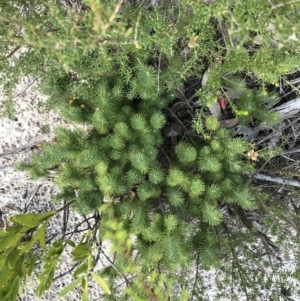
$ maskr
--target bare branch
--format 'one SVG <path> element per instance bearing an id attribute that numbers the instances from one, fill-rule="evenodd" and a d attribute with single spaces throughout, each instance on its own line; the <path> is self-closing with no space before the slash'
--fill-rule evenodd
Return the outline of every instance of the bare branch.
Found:
<path id="1" fill-rule="evenodd" d="M 247 174 L 249 177 L 261 180 L 268 181 L 280 184 L 297 187 L 300 187 L 300 182 L 299 182 L 295 180 L 291 180 L 285 179 L 281 177 L 274 177 L 266 175 L 259 173 L 252 174 L 248 173 Z"/>
<path id="2" fill-rule="evenodd" d="M 0 61 L 1 61 L 5 60 L 9 58 L 16 52 L 20 49 L 20 46 L 18 46 L 14 48 L 7 56 L 1 57 L 0 56 Z"/>
<path id="3" fill-rule="evenodd" d="M 54 137 L 54 134 L 49 134 L 51 135 L 44 134 L 46 135 L 42 135 L 33 139 L 28 143 L 13 150 L 0 154 L 0 157 L 8 156 L 9 155 L 13 155 L 18 153 L 22 151 L 32 147 L 41 142 L 45 141 L 46 139 L 50 139 L 51 141 Z"/>
<path id="4" fill-rule="evenodd" d="M 23 213 L 26 213 L 29 206 L 34 197 L 37 193 L 41 187 L 43 185 L 38 185 L 38 186 L 29 198 L 24 208 Z"/>

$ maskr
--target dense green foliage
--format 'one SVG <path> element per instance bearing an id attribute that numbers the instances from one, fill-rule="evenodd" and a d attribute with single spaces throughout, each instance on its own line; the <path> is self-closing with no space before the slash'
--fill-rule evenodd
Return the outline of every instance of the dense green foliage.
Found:
<path id="1" fill-rule="evenodd" d="M 200 300 L 200 280 L 196 279 L 193 289 L 182 275 L 192 266 L 194 258 L 201 267 L 219 267 L 236 255 L 234 248 L 239 248 L 246 258 L 255 260 L 255 244 L 259 236 L 244 213 L 257 207 L 266 211 L 272 208 L 260 202 L 262 195 L 251 186 L 244 173 L 254 169 L 246 153 L 252 149 L 242 138 L 233 138 L 208 111 L 220 91 L 225 95 L 231 89 L 240 96 L 236 103 L 228 97 L 228 105 L 242 124 L 252 120 L 276 123 L 279 116 L 268 112 L 266 105 L 275 102 L 276 96 L 267 92 L 267 86 L 277 83 L 280 74 L 297 68 L 299 44 L 295 34 L 300 28 L 299 15 L 296 10 L 297 3 L 258 1 L 160 1 L 155 5 L 124 2 L 87 0 L 85 8 L 77 12 L 53 1 L 18 1 L 0 3 L 1 70 L 5 70 L 1 79 L 5 89 L 11 90 L 20 76 L 29 75 L 39 78 L 41 91 L 49 97 L 46 104 L 47 109 L 58 108 L 65 119 L 76 126 L 75 130 L 59 127 L 54 141 L 43 144 L 42 152 L 33 155 L 31 164 L 19 164 L 20 169 L 29 171 L 33 178 L 46 177 L 49 170 L 56 170 L 55 181 L 61 192 L 53 199 L 67 201 L 73 209 L 84 215 L 96 213 L 99 218 L 92 232 L 87 232 L 78 244 L 66 238 L 53 243 L 43 258 L 44 267 L 36 293 L 39 297 L 50 287 L 59 258 L 66 245 L 72 246 L 72 260 L 80 265 L 73 274 L 74 282 L 61 293 L 61 297 L 81 283 L 83 291 L 83 300 L 87 300 L 89 277 L 93 277 L 105 292 L 103 300 L 174 300 L 187 300 L 194 295 Z M 45 218 L 33 217 L 33 224 L 23 216 L 10 220 L 16 224 L 1 232 L 1 257 L 0 296 L 3 301 L 16 299 L 20 279 L 31 273 L 38 256 L 29 252 L 37 241 L 44 247 Z M 201 107 L 192 117 L 183 121 L 170 109 L 176 100 L 176 92 L 181 83 L 191 78 L 201 78 L 208 67 L 210 71 L 207 83 L 196 91 Z M 115 264 L 94 273 L 96 253 L 100 251 L 104 239 L 111 240 Z M 237 282 L 254 301 L 259 291 L 247 292 L 247 287 L 255 285 L 245 275 L 245 267 L 235 259 L 232 269 L 239 270 L 239 276 L 232 274 L 232 283 Z M 248 231 L 234 228 L 235 223 L 220 209 L 227 205 L 240 219 Z M 168 136 L 168 126 L 178 123 L 183 134 Z M 255 86 L 250 88 L 246 84 L 245 77 L 255 74 Z M 264 279 L 265 273 L 249 268 L 248 272 Z M 27 243 L 21 239 L 29 233 L 35 233 Z M 251 52 L 257 41 L 259 36 L 262 41 L 260 47 Z M 118 286 L 123 276 L 126 280 L 126 288 Z M 253 244 L 253 253 L 246 248 L 248 242 Z M 8 238 L 11 232 L 17 233 L 13 241 Z M 178 292 L 180 280 L 184 287 Z"/>

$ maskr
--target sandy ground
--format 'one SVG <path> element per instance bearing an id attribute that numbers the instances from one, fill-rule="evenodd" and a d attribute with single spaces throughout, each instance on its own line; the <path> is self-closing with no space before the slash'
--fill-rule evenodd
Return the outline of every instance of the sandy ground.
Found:
<path id="1" fill-rule="evenodd" d="M 66 123 L 60 119 L 57 112 L 47 112 L 43 106 L 45 97 L 36 91 L 36 84 L 30 85 L 33 81 L 32 79 L 23 79 L 17 87 L 14 100 L 14 107 L 15 111 L 12 118 L 8 118 L 4 115 L 0 120 L 0 152 L 2 155 L 0 158 L 0 209 L 3 214 L 2 220 L 6 221 L 8 216 L 24 212 L 26 207 L 28 212 L 43 212 L 48 210 L 60 208 L 62 204 L 54 204 L 50 202 L 51 196 L 58 192 L 51 180 L 45 179 L 34 181 L 24 172 L 20 172 L 14 168 L 14 164 L 19 161 L 30 160 L 31 154 L 39 149 L 35 146 L 29 147 L 14 154 L 4 155 L 10 151 L 28 145 L 41 138 L 45 141 L 49 141 L 53 136 L 53 132 L 55 127 Z M 25 301 L 48 300 L 59 300 L 56 296 L 64 286 L 71 282 L 71 275 L 67 275 L 54 282 L 50 290 L 39 300 L 33 293 L 34 289 L 38 283 L 36 277 L 31 277 L 24 286 L 19 300 Z M 54 235 L 59 239 L 62 232 L 63 220 L 63 214 L 58 214 L 51 222 L 47 229 L 47 236 L 50 237 Z M 71 259 L 65 251 L 55 276 L 57 276 L 73 267 Z M 78 214 L 70 214 L 68 224 L 68 231 L 74 228 L 82 219 Z M 60 300 L 80 300 L 80 292 L 75 290 L 69 294 L 69 298 L 63 298 Z M 101 292 L 96 285 L 90 291 L 90 295 L 94 300 L 98 299 Z M 2 109 L 4 106 L 4 101 L 2 100 Z"/>

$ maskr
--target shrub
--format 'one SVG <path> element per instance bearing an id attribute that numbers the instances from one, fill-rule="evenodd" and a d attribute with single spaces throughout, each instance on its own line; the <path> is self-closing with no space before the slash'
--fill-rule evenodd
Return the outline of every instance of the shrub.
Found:
<path id="1" fill-rule="evenodd" d="M 248 224 L 242 213 L 258 206 L 252 187 L 245 178 L 245 171 L 250 168 L 245 155 L 250 148 L 241 138 L 232 138 L 229 131 L 221 127 L 214 117 L 196 113 L 191 99 L 179 104 L 188 108 L 178 114 L 173 105 L 179 102 L 176 96 L 179 84 L 191 78 L 198 78 L 208 66 L 210 70 L 207 84 L 197 88 L 202 108 L 206 109 L 221 90 L 241 88 L 242 96 L 237 104 L 229 103 L 236 115 L 244 122 L 252 118 L 276 122 L 276 116 L 270 116 L 264 104 L 274 98 L 265 92 L 264 85 L 274 83 L 281 72 L 295 69 L 297 54 L 285 55 L 297 26 L 290 28 L 285 21 L 281 21 L 274 15 L 288 16 L 295 21 L 299 18 L 288 6 L 276 1 L 271 4 L 261 1 L 246 8 L 244 1 L 169 1 L 150 6 L 110 1 L 86 1 L 86 9 L 82 11 L 66 10 L 63 5 L 38 1 L 31 3 L 20 1 L 1 3 L 1 38 L 3 42 L 1 67 L 7 70 L 3 83 L 8 88 L 22 75 L 41 76 L 40 90 L 49 96 L 47 104 L 52 108 L 59 108 L 63 118 L 78 125 L 76 130 L 57 127 L 55 141 L 43 144 L 42 152 L 33 155 L 32 162 L 19 164 L 20 169 L 29 171 L 33 178 L 46 177 L 50 168 L 56 170 L 55 182 L 61 191 L 54 199 L 68 201 L 68 205 L 83 215 L 97 213 L 96 224 L 92 232 L 87 232 L 77 244 L 67 238 L 54 242 L 43 257 L 44 267 L 36 293 L 39 297 L 50 287 L 58 259 L 67 244 L 73 247 L 72 258 L 79 266 L 73 274 L 74 282 L 61 292 L 62 296 L 81 283 L 83 291 L 83 300 L 87 300 L 89 275 L 93 277 L 106 293 L 107 300 L 184 300 L 188 299 L 187 289 L 176 293 L 176 281 L 180 269 L 189 268 L 194 257 L 205 267 L 220 266 L 223 256 L 231 252 L 232 246 L 243 242 L 231 240 L 230 222 L 224 218 L 221 206 L 229 206 Z M 48 219 L 57 212 L 52 212 L 42 216 L 21 215 L 10 220 L 16 224 L 1 232 L 2 244 L 1 253 L 3 269 L 0 291 L 3 300 L 16 300 L 19 279 L 32 272 L 37 256 L 30 251 L 37 240 L 45 249 L 44 234 Z M 96 259 L 95 252 L 100 252 L 102 239 L 112 241 L 112 253 L 116 254 L 115 269 L 107 267 L 95 274 Z M 242 83 L 240 73 L 244 76 L 255 73 L 258 88 L 248 88 Z M 121 276 L 133 275 L 135 280 L 127 281 L 125 290 L 116 289 Z M 249 44 L 253 46 L 259 34 L 264 44 L 252 54 L 249 50 Z M 278 46 L 271 46 L 276 34 L 265 29 L 271 21 L 279 37 Z M 29 241 L 22 241 L 22 237 L 30 232 L 35 233 Z M 19 58 L 12 54 L 21 47 L 25 51 Z M 16 233 L 14 241 L 7 233 Z M 87 130 L 81 129 L 80 125 L 87 125 Z"/>

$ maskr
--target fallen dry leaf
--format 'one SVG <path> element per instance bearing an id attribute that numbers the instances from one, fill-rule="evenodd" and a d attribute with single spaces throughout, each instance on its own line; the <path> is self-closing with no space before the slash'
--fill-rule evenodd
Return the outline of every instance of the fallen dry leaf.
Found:
<path id="1" fill-rule="evenodd" d="M 207 84 L 210 71 L 209 67 L 204 73 L 202 78 L 201 85 L 202 88 Z"/>
<path id="2" fill-rule="evenodd" d="M 223 120 L 219 121 L 221 127 L 228 128 L 230 128 L 238 124 L 238 119 L 236 118 L 231 118 L 233 119 Z"/>
<path id="3" fill-rule="evenodd" d="M 213 102 L 209 108 L 209 109 L 211 113 L 217 120 L 221 120 L 222 117 L 221 110 L 220 106 L 218 102 Z"/>
<path id="4" fill-rule="evenodd" d="M 136 194 L 134 191 L 130 190 L 130 198 L 133 199 L 135 198 Z"/>

